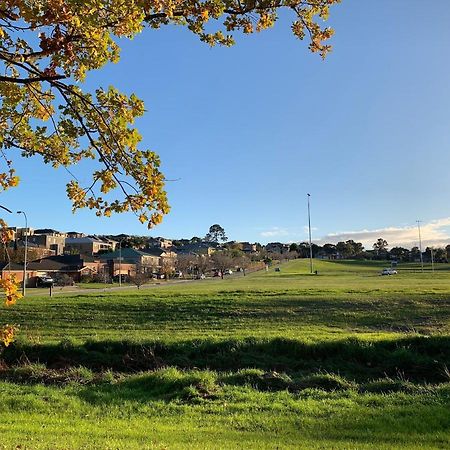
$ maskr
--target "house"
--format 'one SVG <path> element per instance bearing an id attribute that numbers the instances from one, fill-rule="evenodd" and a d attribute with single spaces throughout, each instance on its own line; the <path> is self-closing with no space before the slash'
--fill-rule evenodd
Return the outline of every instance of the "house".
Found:
<path id="1" fill-rule="evenodd" d="M 216 251 L 221 248 L 219 244 L 212 242 L 205 242 L 201 242 L 191 243 L 175 248 L 174 252 L 178 254 L 186 254 L 201 255 L 210 256 Z"/>
<path id="2" fill-rule="evenodd" d="M 237 244 L 240 250 L 245 253 L 255 253 L 257 250 L 257 246 L 256 244 L 252 244 L 248 242 L 238 242 Z"/>
<path id="3" fill-rule="evenodd" d="M 23 264 L 4 262 L 0 262 L 0 278 L 3 279 L 9 275 L 14 275 L 17 282 L 23 282 L 23 268 L 24 270 Z M 36 272 L 30 269 L 27 264 L 27 286 L 30 285 L 30 281 L 36 277 Z"/>
<path id="4" fill-rule="evenodd" d="M 158 259 L 158 268 L 162 267 L 167 263 L 174 268 L 177 255 L 177 253 L 171 250 L 166 248 L 153 247 L 145 250 L 144 249 L 144 253 Z"/>
<path id="5" fill-rule="evenodd" d="M 59 255 L 63 253 L 65 244 L 66 234 L 52 229 L 36 229 L 33 234 L 28 236 L 28 242 L 39 246 L 48 249 L 55 251 L 55 255 Z"/>
<path id="6" fill-rule="evenodd" d="M 55 255 L 55 250 L 50 249 L 36 244 L 32 242 L 27 242 L 27 255 L 28 259 L 37 259 Z M 25 247 L 25 239 L 21 239 L 16 241 L 10 246 L 17 250 Z"/>
<path id="7" fill-rule="evenodd" d="M 268 243 L 265 247 L 266 251 L 272 253 L 279 253 L 283 254 L 284 253 L 289 252 L 289 244 L 285 244 L 278 242 L 274 242 L 272 243 Z"/>
<path id="8" fill-rule="evenodd" d="M 160 268 L 160 257 L 156 255 L 152 255 L 132 248 L 124 248 L 111 252 L 97 255 L 99 260 L 107 263 L 112 277 L 116 277 L 120 274 L 125 275 L 134 276 L 138 270 L 142 272 L 152 273 Z"/>
<path id="9" fill-rule="evenodd" d="M 97 254 L 101 252 L 107 252 L 115 250 L 115 241 L 111 241 L 105 238 L 101 238 L 96 236 L 85 236 L 83 237 L 69 237 L 65 239 L 65 243 L 64 250 L 65 253 L 88 255 L 93 255 Z"/>
<path id="10" fill-rule="evenodd" d="M 71 231 L 66 233 L 68 239 L 69 238 L 81 238 L 86 236 L 85 234 L 80 232 L 75 231 Z"/>
<path id="11" fill-rule="evenodd" d="M 78 255 L 56 255 L 29 262 L 27 265 L 27 269 L 34 273 L 36 277 L 48 275 L 54 278 L 62 275 L 66 275 L 72 278 L 76 282 L 80 281 L 83 275 L 89 275 L 98 271 L 100 266 L 100 262 L 95 262 L 91 260 L 86 260 Z M 36 282 L 38 281 L 31 278 L 29 284 L 33 286 L 33 281 Z"/>
<path id="12" fill-rule="evenodd" d="M 148 239 L 148 243 L 150 247 L 159 247 L 165 249 L 169 249 L 173 247 L 173 242 L 172 240 L 161 237 L 157 237 L 155 238 L 151 237 Z"/>

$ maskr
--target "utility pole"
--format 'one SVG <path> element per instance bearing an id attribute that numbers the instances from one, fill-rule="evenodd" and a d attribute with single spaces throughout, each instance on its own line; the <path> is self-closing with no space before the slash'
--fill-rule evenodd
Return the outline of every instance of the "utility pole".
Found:
<path id="1" fill-rule="evenodd" d="M 119 243 L 119 287 L 121 287 L 121 270 L 122 252 L 121 253 L 122 247 L 122 240 L 120 240 Z"/>
<path id="2" fill-rule="evenodd" d="M 418 220 L 415 222 L 417 222 L 419 238 L 419 247 L 420 253 L 421 269 L 422 273 L 424 271 L 423 267 L 423 263 L 422 246 L 421 234 L 420 223 L 422 221 Z"/>
<path id="3" fill-rule="evenodd" d="M 309 236 L 309 240 L 310 260 L 310 272 L 312 275 L 313 271 L 313 263 L 312 248 L 311 229 L 310 209 L 310 195 L 308 192 L 307 196 L 308 212 L 308 220 Z"/>

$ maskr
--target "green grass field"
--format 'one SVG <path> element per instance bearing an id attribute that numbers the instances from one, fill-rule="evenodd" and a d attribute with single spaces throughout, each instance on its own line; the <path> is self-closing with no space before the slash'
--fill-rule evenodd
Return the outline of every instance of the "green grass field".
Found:
<path id="1" fill-rule="evenodd" d="M 434 273 L 421 271 L 417 265 L 400 265 L 398 276 L 380 277 L 379 273 L 386 263 L 349 261 L 316 262 L 317 276 L 308 275 L 308 260 L 298 260 L 281 265 L 281 272 L 270 271 L 228 278 L 150 287 L 146 289 L 25 298 L 12 309 L 0 309 L 0 322 L 21 324 L 19 340 L 2 353 L 0 367 L 0 448 L 44 449 L 153 448 L 157 449 L 300 448 L 384 449 L 401 448 L 450 448 L 450 265 L 437 265 Z"/>

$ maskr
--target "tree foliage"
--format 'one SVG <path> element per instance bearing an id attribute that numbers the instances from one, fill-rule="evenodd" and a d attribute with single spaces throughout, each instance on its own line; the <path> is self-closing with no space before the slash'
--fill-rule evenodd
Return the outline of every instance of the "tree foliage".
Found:
<path id="1" fill-rule="evenodd" d="M 217 243 L 222 242 L 226 242 L 228 239 L 225 233 L 225 231 L 223 227 L 222 228 L 219 224 L 215 224 L 210 227 L 208 232 L 205 237 L 205 241 L 209 242 L 213 242 Z"/>
<path id="2" fill-rule="evenodd" d="M 47 163 L 56 167 L 63 166 L 67 168 L 85 159 L 97 160 L 98 168 L 93 171 L 91 183 L 82 186 L 76 178 L 67 183 L 67 192 L 74 209 L 86 207 L 96 210 L 97 214 L 108 216 L 115 212 L 134 211 L 142 222 L 152 226 L 159 223 L 169 210 L 158 156 L 154 151 L 139 148 L 141 136 L 133 126 L 135 119 L 144 114 L 144 104 L 135 94 L 127 96 L 113 87 L 105 89 L 100 87 L 93 92 L 83 90 L 83 82 L 89 71 L 119 60 L 118 38 L 132 38 L 146 27 L 157 28 L 169 24 L 183 25 L 209 45 L 233 45 L 233 32 L 251 33 L 271 27 L 277 19 L 277 10 L 290 9 L 295 17 L 292 27 L 293 34 L 302 40 L 308 34 L 311 50 L 325 56 L 330 49 L 324 42 L 332 36 L 332 29 L 320 27 L 316 19 L 328 19 L 329 7 L 341 0 L 306 0 L 244 1 L 228 0 L 184 1 L 136 0 L 125 2 L 121 0 L 4 0 L 0 7 L 0 132 L 0 148 L 7 169 L 0 175 L 0 185 L 4 188 L 15 186 L 19 180 L 14 170 L 10 149 L 19 150 L 24 157 L 39 155 Z"/>

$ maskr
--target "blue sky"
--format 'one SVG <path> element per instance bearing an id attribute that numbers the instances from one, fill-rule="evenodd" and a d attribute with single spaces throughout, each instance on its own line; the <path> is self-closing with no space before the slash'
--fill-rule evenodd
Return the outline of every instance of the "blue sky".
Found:
<path id="1" fill-rule="evenodd" d="M 123 42 L 121 62 L 89 74 L 85 89 L 113 84 L 127 93 L 134 92 L 145 101 L 148 112 L 138 123 L 145 145 L 160 153 L 167 178 L 176 180 L 167 185 L 172 212 L 150 234 L 176 238 L 205 235 L 211 223 L 219 223 L 224 227 L 230 239 L 256 241 L 299 241 L 307 238 L 306 192 L 311 192 L 313 233 L 314 239 L 336 240 L 351 235 L 369 244 L 374 237 L 387 236 L 390 243 L 416 245 L 416 219 L 423 220 L 424 240 L 436 244 L 450 242 L 449 178 L 450 156 L 450 63 L 448 57 L 450 46 L 450 1 L 437 0 L 426 5 L 420 0 L 346 0 L 331 11 L 330 25 L 337 31 L 332 41 L 334 49 L 324 62 L 291 35 L 289 17 L 282 17 L 274 28 L 256 35 L 241 37 L 233 48 L 209 48 L 183 28 L 169 27 L 158 30 L 146 30 L 131 42 Z M 22 179 L 21 186 L 2 195 L 2 205 L 18 205 L 28 213 L 31 226 L 99 233 L 149 234 L 132 214 L 100 220 L 89 210 L 71 214 L 71 206 L 65 195 L 66 172 L 45 167 L 38 159 L 16 160 L 16 166 Z M 20 218 L 7 218 L 12 225 L 21 225 Z"/>

